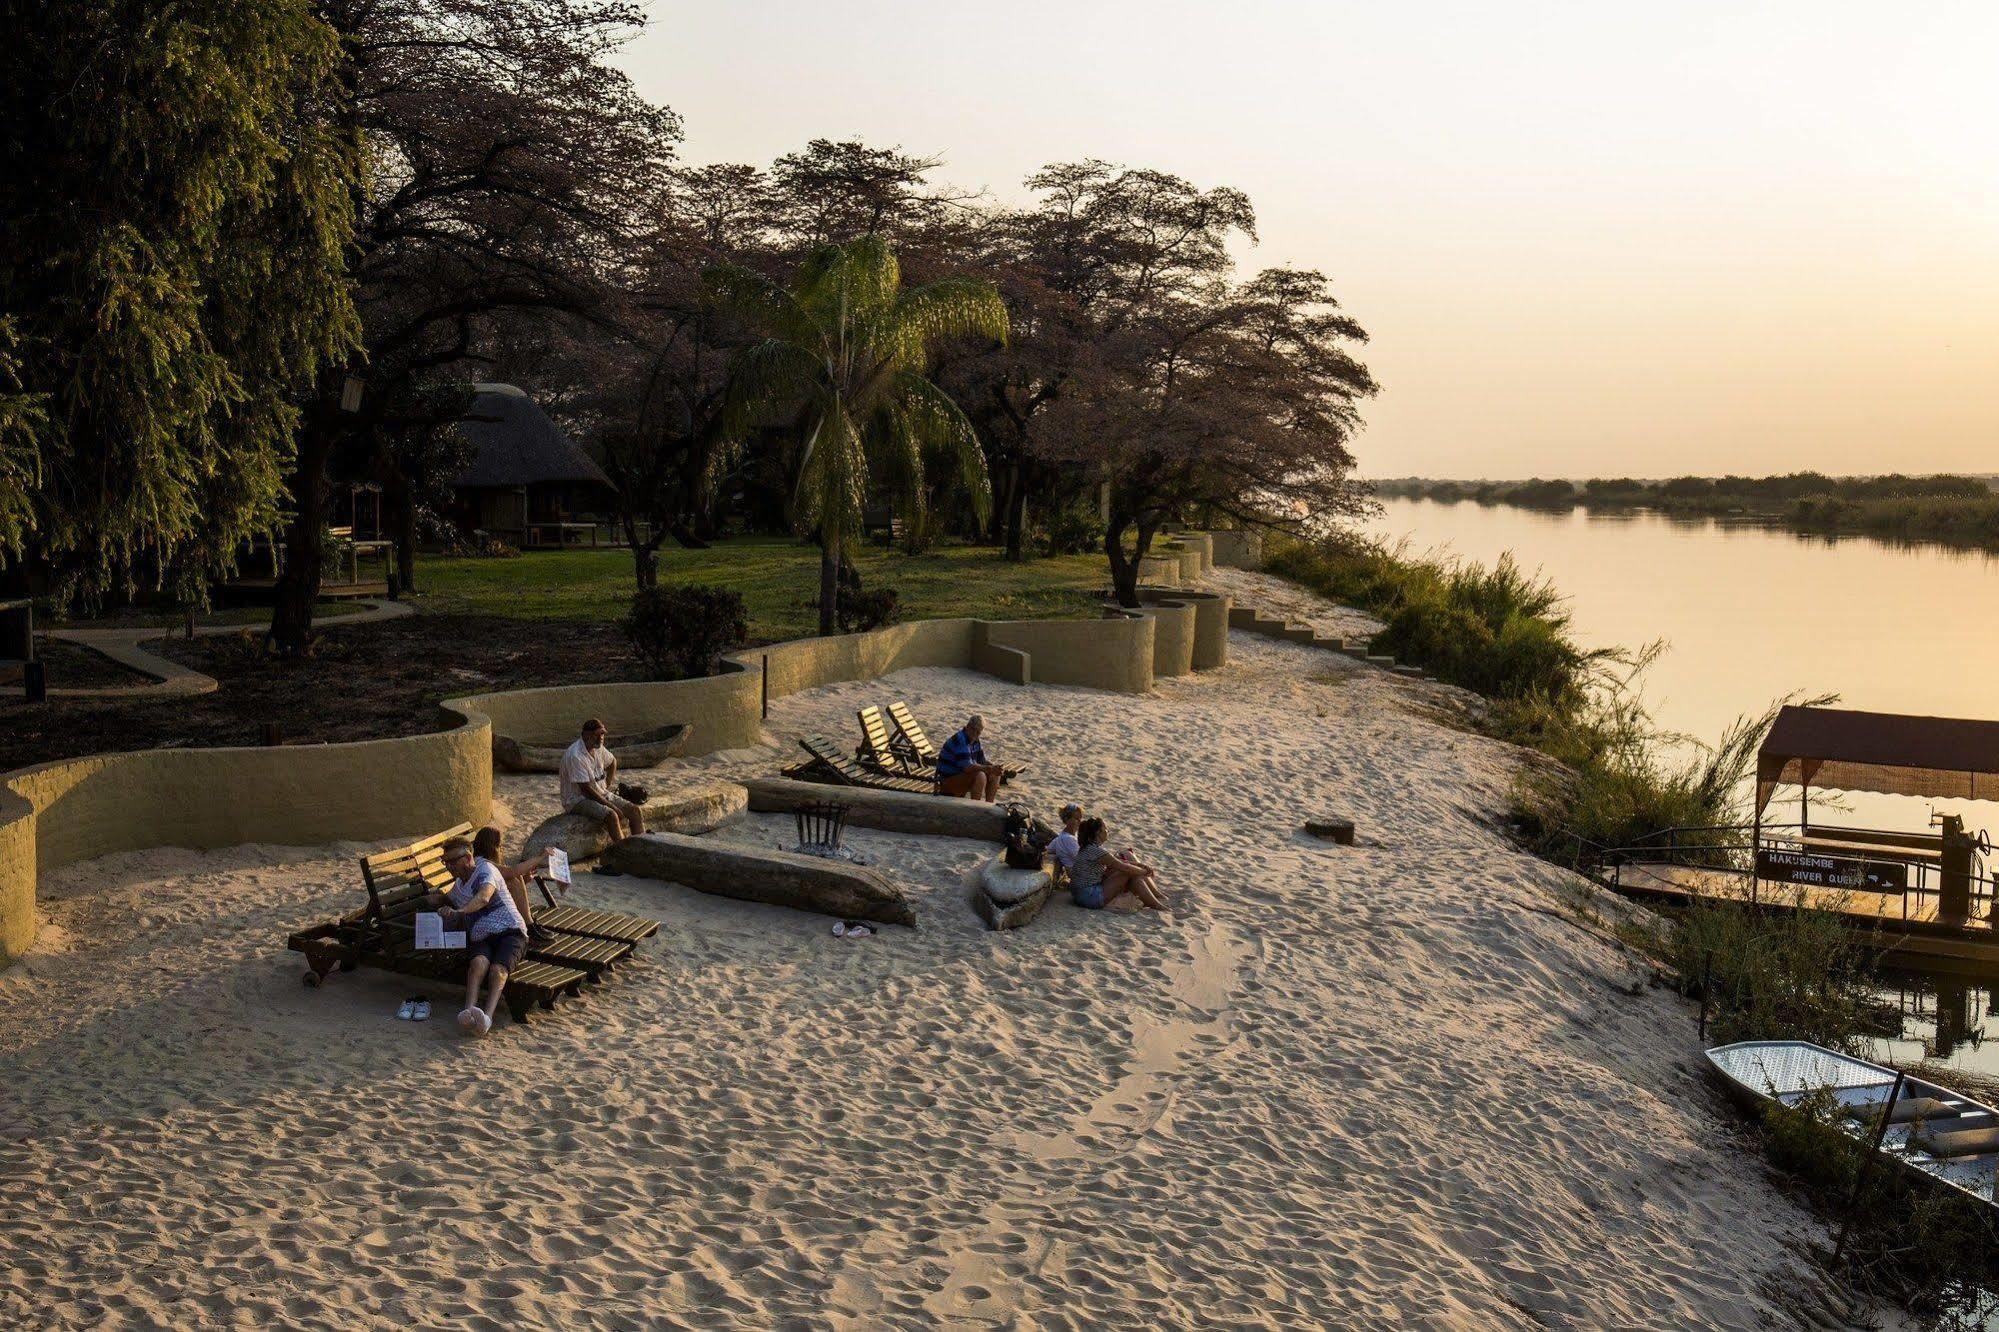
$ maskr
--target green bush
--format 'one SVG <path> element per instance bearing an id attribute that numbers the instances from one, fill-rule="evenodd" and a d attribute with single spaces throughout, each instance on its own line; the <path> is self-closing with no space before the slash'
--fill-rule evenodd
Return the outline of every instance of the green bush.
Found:
<path id="1" fill-rule="evenodd" d="M 899 595 L 894 588 L 865 589 L 858 572 L 851 563 L 843 563 L 838 571 L 839 590 L 837 620 L 840 633 L 865 632 L 894 622 L 899 613 Z"/>
<path id="2" fill-rule="evenodd" d="M 654 680 L 674 680 L 711 674 L 721 653 L 748 636 L 742 595 L 732 590 L 696 585 L 643 588 L 633 596 L 630 612 L 620 625 Z"/>
<path id="3" fill-rule="evenodd" d="M 1037 533 L 1038 543 L 1043 553 L 1051 556 L 1085 554 L 1101 549 L 1104 535 L 1104 525 L 1094 505 L 1086 503 L 1073 503 L 1053 510 L 1040 524 Z"/>

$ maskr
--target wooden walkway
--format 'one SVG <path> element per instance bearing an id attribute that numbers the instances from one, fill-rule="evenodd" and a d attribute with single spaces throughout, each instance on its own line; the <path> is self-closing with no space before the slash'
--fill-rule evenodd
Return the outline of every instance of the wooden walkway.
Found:
<path id="1" fill-rule="evenodd" d="M 1973 919 L 1960 925 L 1937 919 L 1938 898 L 1934 893 L 1899 895 L 1817 888 L 1767 882 L 1757 885 L 1754 903 L 1759 910 L 1791 911 L 1803 908 L 1827 912 L 1866 937 L 1867 945 L 1878 950 L 1882 960 L 1926 970 L 1944 969 L 1982 976 L 1999 976 L 1999 934 L 1989 919 L 1979 919 L 1993 910 L 1990 897 L 1972 901 Z M 1639 899 L 1683 906 L 1699 899 L 1751 905 L 1751 880 L 1745 873 L 1681 865 L 1628 863 L 1612 871 L 1612 881 L 1620 892 Z"/>

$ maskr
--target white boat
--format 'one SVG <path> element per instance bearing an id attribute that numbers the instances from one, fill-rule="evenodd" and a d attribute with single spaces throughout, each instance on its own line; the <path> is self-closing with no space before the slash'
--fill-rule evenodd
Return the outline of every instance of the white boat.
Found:
<path id="1" fill-rule="evenodd" d="M 1897 1078 L 1893 1069 L 1801 1041 L 1755 1041 L 1720 1046 L 1705 1051 L 1709 1062 L 1740 1102 L 1753 1107 L 1773 1100 L 1791 1106 L 1815 1092 L 1827 1091 L 1844 1108 L 1838 1125 L 1861 1142 L 1871 1142 Z M 1995 1203 L 1995 1171 L 1999 1171 L 1999 1111 L 1945 1088 L 1909 1075 L 1890 1110 L 1881 1153 L 1902 1166 L 1991 1204 Z"/>

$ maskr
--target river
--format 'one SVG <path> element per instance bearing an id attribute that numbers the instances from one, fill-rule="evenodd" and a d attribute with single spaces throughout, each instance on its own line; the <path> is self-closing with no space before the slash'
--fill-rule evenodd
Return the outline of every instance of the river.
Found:
<path id="1" fill-rule="evenodd" d="M 1739 715 L 1757 713 L 1784 694 L 1838 694 L 1841 706 L 1877 711 L 1999 719 L 1999 556 L 1944 547 L 1891 545 L 1869 538 L 1803 536 L 1751 522 L 1632 513 L 1544 512 L 1502 506 L 1391 499 L 1370 529 L 1390 541 L 1408 540 L 1412 553 L 1437 552 L 1489 563 L 1506 551 L 1565 593 L 1577 638 L 1587 646 L 1639 647 L 1658 640 L 1667 646 L 1640 685 L 1659 725 L 1711 742 Z M 1883 828 L 1926 830 L 1931 808 L 1963 812 L 1969 827 L 1999 832 L 1999 805 L 1850 793 L 1825 818 Z M 1951 1058 L 1999 1075 L 1999 1018 L 1985 1021 L 1987 1003 L 1999 1008 L 1999 986 L 1972 993 L 1969 1028 L 1948 1044 Z M 1927 1014 L 1914 1013 L 1894 1053 L 1909 1058 L 1912 1042 L 1931 1036 Z M 1935 994 L 1906 996 L 1913 1007 L 1928 1008 Z M 1778 817 L 1796 820 L 1795 806 Z"/>

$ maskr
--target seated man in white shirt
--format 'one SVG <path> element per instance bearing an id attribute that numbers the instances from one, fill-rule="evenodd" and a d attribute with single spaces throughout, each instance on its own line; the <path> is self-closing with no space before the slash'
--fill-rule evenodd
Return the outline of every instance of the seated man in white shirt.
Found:
<path id="1" fill-rule="evenodd" d="M 616 759 L 605 743 L 606 727 L 594 717 L 583 724 L 580 737 L 565 751 L 559 766 L 562 809 L 604 823 L 614 841 L 644 832 L 642 808 L 620 797 L 615 791 Z"/>
<path id="2" fill-rule="evenodd" d="M 1062 831 L 1050 841 L 1047 850 L 1055 862 L 1055 878 L 1066 879 L 1073 866 L 1080 847 L 1077 835 L 1084 813 L 1079 805 L 1070 803 L 1061 808 Z"/>

